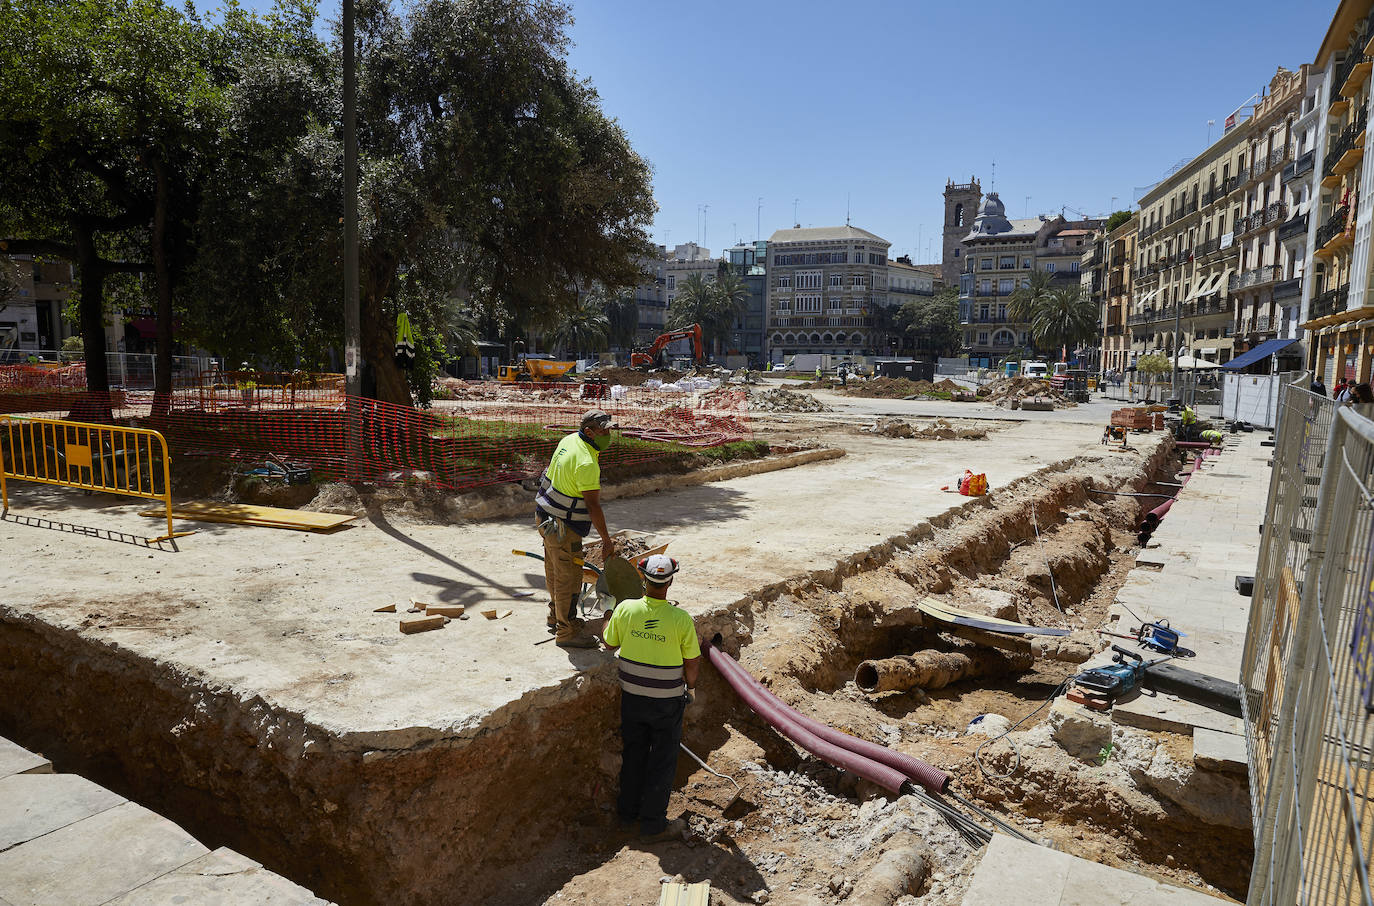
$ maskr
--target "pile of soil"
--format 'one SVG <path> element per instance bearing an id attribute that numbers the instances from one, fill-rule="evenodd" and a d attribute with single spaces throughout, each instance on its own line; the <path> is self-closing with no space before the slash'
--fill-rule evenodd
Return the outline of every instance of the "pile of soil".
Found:
<path id="1" fill-rule="evenodd" d="M 847 387 L 840 388 L 843 393 L 849 396 L 872 398 L 899 399 L 928 393 L 932 391 L 953 393 L 965 390 L 962 386 L 947 378 L 936 382 L 922 380 L 912 381 L 906 378 L 875 377 L 866 381 L 851 382 Z"/>
<path id="2" fill-rule="evenodd" d="M 796 392 L 786 388 L 776 388 L 755 394 L 751 393 L 750 408 L 757 411 L 788 412 L 815 412 L 830 411 L 830 407 L 821 402 L 809 394 Z"/>
<path id="3" fill-rule="evenodd" d="M 874 425 L 859 429 L 866 433 L 898 438 L 934 439 L 939 440 L 967 439 L 980 440 L 987 438 L 988 428 L 981 426 L 957 426 L 939 417 L 925 426 L 918 426 L 904 420 L 892 417 L 882 417 Z"/>
<path id="4" fill-rule="evenodd" d="M 980 388 L 977 393 L 980 399 L 1002 407 L 1009 407 L 1013 401 L 1039 400 L 1052 402 L 1056 408 L 1075 408 L 1076 404 L 1055 391 L 1049 380 L 1017 376 L 1000 378 Z"/>

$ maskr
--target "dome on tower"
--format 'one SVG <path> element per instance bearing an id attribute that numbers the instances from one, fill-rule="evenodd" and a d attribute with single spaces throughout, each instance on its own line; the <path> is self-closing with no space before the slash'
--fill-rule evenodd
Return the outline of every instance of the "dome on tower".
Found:
<path id="1" fill-rule="evenodd" d="M 969 238 L 980 236 L 991 236 L 1009 232 L 1013 229 L 1012 225 L 1005 215 L 1005 208 L 998 195 L 994 192 L 990 192 L 984 198 L 981 204 Z"/>

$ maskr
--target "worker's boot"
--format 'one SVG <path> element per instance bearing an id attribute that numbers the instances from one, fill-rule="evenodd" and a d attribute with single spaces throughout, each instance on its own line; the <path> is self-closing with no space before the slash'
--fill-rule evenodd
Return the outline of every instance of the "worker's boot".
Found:
<path id="1" fill-rule="evenodd" d="M 569 648 L 597 648 L 600 641 L 587 629 L 584 621 L 573 615 L 575 611 L 575 601 L 569 601 L 563 612 L 557 614 L 556 633 L 555 643 L 558 647 Z"/>

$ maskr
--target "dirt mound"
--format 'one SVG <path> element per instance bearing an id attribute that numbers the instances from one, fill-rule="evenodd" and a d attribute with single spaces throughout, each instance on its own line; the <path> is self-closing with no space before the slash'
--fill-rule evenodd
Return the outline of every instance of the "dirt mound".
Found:
<path id="1" fill-rule="evenodd" d="M 751 393 L 749 406 L 756 411 L 791 412 L 815 412 L 830 411 L 830 407 L 821 402 L 809 394 L 796 392 L 786 388 L 777 388 L 755 394 Z"/>
<path id="2" fill-rule="evenodd" d="M 943 440 L 964 439 L 986 439 L 989 430 L 982 426 L 957 426 L 941 418 L 936 419 L 927 425 L 919 426 L 895 417 L 882 417 L 874 425 L 859 429 L 866 433 L 898 438 L 910 438 Z"/>
<path id="3" fill-rule="evenodd" d="M 1057 408 L 1070 408 L 1077 405 L 1054 390 L 1050 380 L 1022 377 L 1002 377 L 977 390 L 980 399 L 1002 407 L 1013 407 L 1023 401 L 1036 400 L 1051 402 Z"/>

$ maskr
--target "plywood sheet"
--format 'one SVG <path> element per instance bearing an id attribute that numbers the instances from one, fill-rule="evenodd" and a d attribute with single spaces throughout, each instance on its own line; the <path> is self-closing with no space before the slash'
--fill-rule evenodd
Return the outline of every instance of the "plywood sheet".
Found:
<path id="1" fill-rule="evenodd" d="M 207 522 L 216 522 L 320 532 L 333 530 L 357 518 L 356 516 L 306 511 L 257 505 L 225 503 L 209 501 L 193 501 L 173 505 L 173 518 Z M 165 517 L 165 511 L 144 511 L 140 515 L 152 517 Z"/>

